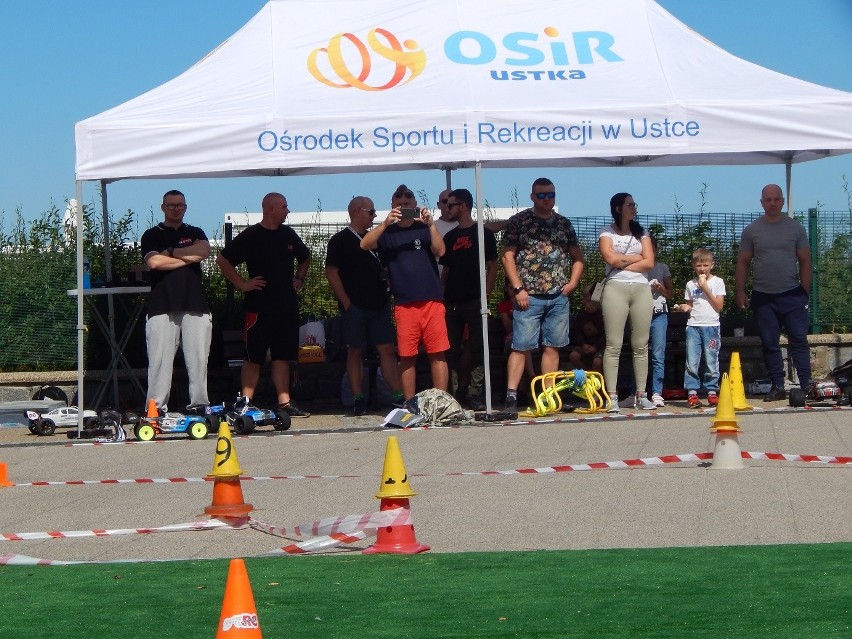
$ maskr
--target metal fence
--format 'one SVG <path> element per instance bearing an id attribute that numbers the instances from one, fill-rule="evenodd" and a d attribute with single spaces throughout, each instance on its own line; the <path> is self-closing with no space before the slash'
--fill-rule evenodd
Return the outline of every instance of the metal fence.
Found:
<path id="1" fill-rule="evenodd" d="M 692 278 L 691 254 L 698 247 L 709 248 L 714 254 L 714 273 L 725 281 L 728 293 L 723 313 L 723 324 L 749 327 L 752 322 L 751 314 L 736 308 L 734 301 L 734 278 L 741 231 L 763 213 L 703 213 L 684 215 L 643 215 L 639 221 L 656 237 L 659 249 L 658 260 L 667 264 L 672 272 L 676 300 L 682 301 L 685 284 Z M 808 230 L 814 269 L 811 309 L 812 333 L 852 332 L 852 298 L 849 281 L 852 263 L 852 212 L 812 210 L 794 215 Z M 330 317 L 337 313 L 337 307 L 323 274 L 326 245 L 330 237 L 345 226 L 316 224 L 296 229 L 312 251 L 312 266 L 302 300 L 302 315 L 318 318 Z M 597 249 L 598 232 L 612 221 L 609 217 L 570 218 L 577 232 L 586 260 L 584 283 L 603 278 L 604 266 Z M 490 303 L 491 310 L 495 311 L 501 296 L 503 273 L 499 265 L 498 285 Z"/>

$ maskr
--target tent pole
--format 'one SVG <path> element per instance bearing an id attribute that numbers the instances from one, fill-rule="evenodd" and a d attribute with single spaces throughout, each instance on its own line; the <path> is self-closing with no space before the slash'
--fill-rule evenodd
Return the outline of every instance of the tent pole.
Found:
<path id="1" fill-rule="evenodd" d="M 109 285 L 113 282 L 113 276 L 111 260 L 111 237 L 107 195 L 107 182 L 101 179 L 100 184 L 102 211 L 102 224 L 104 232 L 104 253 L 105 275 L 106 284 Z M 112 294 L 107 295 L 108 313 L 108 322 L 109 332 L 112 344 L 116 343 L 115 337 L 116 333 L 115 328 L 115 302 Z M 113 371 L 112 379 L 113 395 L 113 407 L 117 408 L 119 404 L 118 381 L 118 372 L 117 369 Z"/>
<path id="2" fill-rule="evenodd" d="M 792 153 L 788 152 L 785 163 L 786 187 L 786 199 L 788 216 L 792 217 L 793 213 L 792 196 Z"/>
<path id="3" fill-rule="evenodd" d="M 483 344 L 484 385 L 486 412 L 491 412 L 492 406 L 489 344 L 488 323 L 488 302 L 486 284 L 484 224 L 484 208 L 482 200 L 482 188 L 481 161 L 475 161 L 475 182 L 477 217 L 477 228 L 479 271 L 480 275 L 481 325 Z"/>
<path id="4" fill-rule="evenodd" d="M 445 168 L 445 173 L 446 189 L 452 189 L 452 182 L 451 173 L 453 169 L 449 168 Z"/>
<path id="5" fill-rule="evenodd" d="M 76 180 L 76 204 L 75 208 L 76 234 L 76 281 L 77 295 L 76 299 L 77 307 L 77 391 L 78 401 L 77 438 L 81 438 L 85 402 L 84 401 L 84 338 L 85 330 L 83 310 L 84 305 L 83 286 L 84 221 L 82 211 L 82 200 L 83 196 L 82 181 Z"/>

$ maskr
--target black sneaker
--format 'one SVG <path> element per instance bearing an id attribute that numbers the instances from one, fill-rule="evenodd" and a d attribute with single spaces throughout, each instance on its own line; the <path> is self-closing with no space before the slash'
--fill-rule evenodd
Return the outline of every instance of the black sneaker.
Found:
<path id="1" fill-rule="evenodd" d="M 763 402 L 771 402 L 783 400 L 787 399 L 787 394 L 784 388 L 773 385 L 769 392 L 765 396 Z"/>
<path id="2" fill-rule="evenodd" d="M 511 413 L 517 413 L 517 396 L 507 396 L 504 405 L 504 412 Z"/>
<path id="3" fill-rule="evenodd" d="M 292 402 L 288 402 L 288 403 L 280 406 L 280 408 L 286 411 L 288 415 L 292 418 L 306 418 L 310 417 L 310 413 L 304 411 L 295 406 Z"/>
<path id="4" fill-rule="evenodd" d="M 353 414 L 358 417 L 367 413 L 367 408 L 365 398 L 361 397 L 362 398 L 355 398 L 353 406 Z"/>

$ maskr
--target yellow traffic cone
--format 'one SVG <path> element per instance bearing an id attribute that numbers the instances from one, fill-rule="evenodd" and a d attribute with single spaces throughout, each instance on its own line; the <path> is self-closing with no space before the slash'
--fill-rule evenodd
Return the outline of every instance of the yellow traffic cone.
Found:
<path id="1" fill-rule="evenodd" d="M 209 475 L 214 481 L 212 503 L 203 510 L 206 515 L 219 518 L 241 518 L 253 510 L 253 506 L 244 502 L 240 479 L 242 473 L 231 436 L 230 429 L 227 422 L 223 420 L 220 424 L 213 469 Z"/>
<path id="2" fill-rule="evenodd" d="M 716 414 L 711 431 L 717 435 L 710 469 L 744 469 L 738 438 L 739 428 L 733 406 L 731 394 L 731 385 L 728 375 L 724 374 L 722 380 Z"/>
<path id="3" fill-rule="evenodd" d="M 752 410 L 752 406 L 748 404 L 746 399 L 739 352 L 732 352 L 729 368 L 729 377 L 731 385 L 732 399 L 733 407 L 735 411 L 741 411 Z"/>
<path id="4" fill-rule="evenodd" d="M 410 487 L 396 436 L 388 436 L 381 483 L 379 492 L 374 497 L 378 499 L 391 498 L 403 498 L 412 497 L 417 494 Z"/>
<path id="5" fill-rule="evenodd" d="M 734 411 L 731 393 L 731 386 L 728 374 L 724 374 L 720 385 L 719 400 L 716 408 L 715 417 L 711 429 L 715 432 L 739 432 L 738 422 Z"/>
<path id="6" fill-rule="evenodd" d="M 243 473 L 238 460 L 235 447 L 231 435 L 230 428 L 226 420 L 221 420 L 219 429 L 213 468 L 208 475 L 210 477 L 238 477 Z"/>
<path id="7" fill-rule="evenodd" d="M 388 439 L 380 489 L 375 497 L 381 500 L 380 511 L 403 509 L 410 512 L 409 498 L 416 495 L 410 487 L 399 448 L 396 436 L 389 436 Z M 416 538 L 413 525 L 409 524 L 385 526 L 378 529 L 376 543 L 364 550 L 362 554 L 413 554 L 428 551 L 431 547 L 419 543 Z"/>

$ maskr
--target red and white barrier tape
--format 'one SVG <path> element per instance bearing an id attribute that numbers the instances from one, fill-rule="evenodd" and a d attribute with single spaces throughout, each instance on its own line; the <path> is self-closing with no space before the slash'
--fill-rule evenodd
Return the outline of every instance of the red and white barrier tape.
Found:
<path id="1" fill-rule="evenodd" d="M 77 538 L 210 530 L 221 529 L 239 530 L 249 528 L 279 537 L 302 539 L 310 534 L 308 538 L 257 556 L 274 556 L 304 554 L 326 550 L 339 545 L 354 543 L 376 535 L 378 528 L 387 526 L 412 525 L 410 509 L 399 508 L 393 510 L 381 511 L 358 515 L 348 515 L 331 517 L 292 527 L 273 526 L 247 517 L 226 521 L 214 520 L 147 528 L 77 531 L 58 531 L 23 533 L 0 533 L 0 541 L 16 541 Z M 0 565 L 63 565 L 93 563 L 118 563 L 114 561 L 75 561 L 53 560 L 31 557 L 14 553 L 0 554 Z M 149 560 L 119 560 L 123 562 L 136 562 Z"/>
<path id="2" fill-rule="evenodd" d="M 442 473 L 413 473 L 413 477 L 466 476 L 477 475 L 505 475 L 578 471 L 627 468 L 631 467 L 712 460 L 713 452 L 670 455 L 605 462 L 522 469 L 478 471 L 461 471 Z M 13 484 L 17 487 L 116 484 L 159 484 L 205 482 L 212 482 L 213 478 L 158 478 L 51 481 L 41 481 Z M 745 459 L 836 464 L 852 464 L 852 457 L 844 456 L 805 455 L 770 452 L 752 452 L 742 451 L 741 455 Z M 251 481 L 284 480 L 353 479 L 378 477 L 378 475 L 347 475 L 240 476 L 240 480 Z"/>

